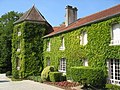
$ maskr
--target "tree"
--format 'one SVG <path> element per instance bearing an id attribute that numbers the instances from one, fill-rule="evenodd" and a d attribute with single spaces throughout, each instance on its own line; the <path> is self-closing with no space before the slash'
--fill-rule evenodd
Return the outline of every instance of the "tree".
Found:
<path id="1" fill-rule="evenodd" d="M 6 72 L 7 71 L 11 71 L 12 70 L 11 59 L 11 54 L 12 52 L 11 47 L 12 49 L 11 43 L 13 28 L 14 25 L 13 24 L 15 21 L 19 19 L 22 14 L 23 13 L 13 12 L 15 11 L 11 11 L 1 16 L 0 21 L 0 73 Z"/>

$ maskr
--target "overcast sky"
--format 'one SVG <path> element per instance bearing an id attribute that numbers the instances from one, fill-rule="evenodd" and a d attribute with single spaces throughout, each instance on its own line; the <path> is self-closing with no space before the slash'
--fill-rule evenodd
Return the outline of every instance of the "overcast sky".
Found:
<path id="1" fill-rule="evenodd" d="M 46 19 L 52 26 L 56 26 L 62 23 L 62 21 L 63 23 L 65 19 L 64 15 L 65 17 L 65 9 L 66 5 L 70 5 L 78 8 L 78 18 L 81 18 L 89 15 L 100 11 L 111 7 L 116 5 L 120 4 L 120 0 L 0 0 L 0 16 L 10 11 L 24 12 L 31 8 L 35 3 L 36 8 L 42 13 L 42 14 Z"/>

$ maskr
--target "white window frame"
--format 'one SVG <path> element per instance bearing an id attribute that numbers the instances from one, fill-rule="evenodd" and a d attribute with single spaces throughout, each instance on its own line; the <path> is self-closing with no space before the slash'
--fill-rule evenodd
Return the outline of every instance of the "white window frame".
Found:
<path id="1" fill-rule="evenodd" d="M 61 58 L 60 61 L 59 72 L 67 73 L 66 72 L 66 59 L 65 58 Z"/>
<path id="2" fill-rule="evenodd" d="M 47 65 L 48 66 L 50 66 L 50 57 L 46 57 Z"/>
<path id="3" fill-rule="evenodd" d="M 17 52 L 20 52 L 21 51 L 20 47 L 21 47 L 20 41 L 18 41 L 18 45 Z"/>
<path id="4" fill-rule="evenodd" d="M 17 59 L 16 62 L 17 70 L 20 70 L 20 59 L 19 58 L 15 58 Z"/>
<path id="5" fill-rule="evenodd" d="M 119 37 L 120 31 L 120 24 L 114 24 L 111 29 L 111 40 L 110 45 L 120 45 L 120 35 Z M 115 36 L 115 34 L 116 34 L 116 35 Z"/>
<path id="6" fill-rule="evenodd" d="M 87 31 L 83 31 L 81 35 L 80 36 L 80 45 L 86 45 L 88 42 L 88 38 L 87 40 L 88 35 L 87 37 Z"/>
<path id="7" fill-rule="evenodd" d="M 88 64 L 88 59 L 84 59 L 83 62 L 83 66 L 86 66 L 87 68 Z"/>
<path id="8" fill-rule="evenodd" d="M 120 74 L 119 76 L 120 68 L 120 60 L 118 59 L 110 59 L 109 62 L 108 70 L 109 78 L 108 76 L 109 83 L 113 84 L 118 85 L 120 86 Z"/>
<path id="9" fill-rule="evenodd" d="M 61 45 L 59 49 L 60 50 L 65 50 L 65 42 L 64 37 L 61 37 Z"/>
<path id="10" fill-rule="evenodd" d="M 20 48 L 19 49 L 18 47 L 17 52 L 20 52 Z"/>
<path id="11" fill-rule="evenodd" d="M 49 52 L 51 49 L 51 45 L 50 41 L 48 41 L 47 46 L 47 51 Z"/>
<path id="12" fill-rule="evenodd" d="M 21 32 L 19 30 L 18 35 L 19 36 L 21 36 Z"/>

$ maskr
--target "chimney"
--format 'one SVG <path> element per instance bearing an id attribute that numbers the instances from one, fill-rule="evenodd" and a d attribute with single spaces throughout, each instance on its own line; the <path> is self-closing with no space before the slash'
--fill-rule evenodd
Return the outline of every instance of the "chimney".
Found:
<path id="1" fill-rule="evenodd" d="M 65 22 L 66 27 L 67 26 L 72 23 L 76 21 L 77 19 L 77 10 L 79 10 L 75 7 L 69 6 L 70 5 L 66 6 L 65 10 L 66 9 Z"/>

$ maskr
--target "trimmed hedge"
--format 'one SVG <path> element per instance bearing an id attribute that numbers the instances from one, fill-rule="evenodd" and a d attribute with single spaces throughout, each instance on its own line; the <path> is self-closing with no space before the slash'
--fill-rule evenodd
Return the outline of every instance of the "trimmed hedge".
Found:
<path id="1" fill-rule="evenodd" d="M 110 84 L 106 84 L 106 89 L 109 90 L 120 90 L 120 86 Z"/>
<path id="2" fill-rule="evenodd" d="M 41 74 L 41 80 L 44 81 L 49 81 L 49 73 L 54 71 L 54 67 L 52 66 L 46 66 L 48 67 L 44 68 Z"/>
<path id="3" fill-rule="evenodd" d="M 41 82 L 42 83 L 41 77 L 39 76 L 28 76 L 27 79 L 32 80 L 37 82 Z"/>
<path id="4" fill-rule="evenodd" d="M 50 81 L 54 82 L 58 82 L 62 80 L 62 73 L 60 72 L 50 72 L 49 77 L 50 77 Z"/>
<path id="5" fill-rule="evenodd" d="M 85 67 L 71 67 L 71 76 L 74 81 L 82 83 L 84 85 L 91 85 L 95 87 L 104 87 L 106 82 L 106 80 L 103 70 L 99 68 Z"/>

